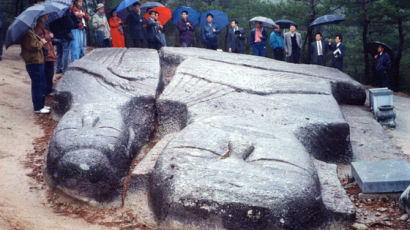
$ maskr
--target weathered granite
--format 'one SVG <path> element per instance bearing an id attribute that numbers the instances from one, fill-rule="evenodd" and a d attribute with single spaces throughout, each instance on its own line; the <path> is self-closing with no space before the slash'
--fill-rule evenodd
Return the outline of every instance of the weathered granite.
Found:
<path id="1" fill-rule="evenodd" d="M 404 191 L 400 197 L 399 202 L 400 207 L 406 212 L 409 214 L 410 214 L 410 184 L 405 191 Z"/>
<path id="2" fill-rule="evenodd" d="M 158 55 L 155 51 L 142 49 L 98 49 L 71 65 L 68 72 L 58 84 L 54 108 L 57 117 L 62 117 L 51 141 L 47 158 L 46 172 L 52 184 L 66 192 L 81 199 L 108 200 L 115 195 L 128 171 L 131 161 L 152 138 L 161 139 L 139 164 L 131 177 L 131 184 L 137 189 L 136 183 L 147 185 L 153 209 L 162 227 L 168 229 L 174 226 L 192 226 L 196 228 L 255 229 L 310 229 L 324 225 L 328 221 L 353 219 L 354 210 L 345 193 L 338 183 L 334 165 L 326 165 L 330 162 L 348 162 L 352 157 L 349 128 L 337 103 L 362 104 L 366 96 L 363 87 L 345 74 L 335 69 L 309 65 L 297 65 L 253 56 L 229 54 L 194 48 L 189 49 L 163 48 Z M 344 201 L 337 205 L 334 200 Z"/>

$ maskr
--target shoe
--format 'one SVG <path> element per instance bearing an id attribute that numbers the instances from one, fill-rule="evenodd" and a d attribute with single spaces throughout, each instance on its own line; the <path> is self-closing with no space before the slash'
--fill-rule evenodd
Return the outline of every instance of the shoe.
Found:
<path id="1" fill-rule="evenodd" d="M 49 110 L 51 110 L 51 107 L 47 106 L 45 106 L 42 108 Z"/>
<path id="2" fill-rule="evenodd" d="M 42 109 L 34 111 L 34 113 L 39 114 L 46 114 L 50 113 L 50 109 L 46 109 L 44 106 Z"/>

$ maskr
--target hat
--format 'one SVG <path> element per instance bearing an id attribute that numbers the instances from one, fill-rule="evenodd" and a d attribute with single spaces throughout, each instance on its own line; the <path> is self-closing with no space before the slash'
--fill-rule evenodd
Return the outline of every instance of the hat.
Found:
<path id="1" fill-rule="evenodd" d="M 96 10 L 98 10 L 104 7 L 104 4 L 102 3 L 98 3 L 97 6 Z"/>

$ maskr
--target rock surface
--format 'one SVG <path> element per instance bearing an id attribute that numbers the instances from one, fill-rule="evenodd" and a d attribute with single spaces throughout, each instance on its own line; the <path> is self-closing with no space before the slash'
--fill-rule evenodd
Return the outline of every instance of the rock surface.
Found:
<path id="1" fill-rule="evenodd" d="M 318 227 L 328 221 L 353 219 L 354 209 L 337 179 L 335 166 L 329 163 L 350 161 L 352 157 L 349 128 L 337 103 L 363 104 L 366 97 L 364 88 L 345 74 L 335 69 L 311 65 L 296 65 L 252 56 L 223 53 L 194 48 L 184 49 L 162 48 L 159 55 L 155 51 L 140 49 L 112 49 L 96 50 L 81 60 L 74 63 L 58 85 L 55 105 L 56 115 L 62 117 L 51 141 L 47 161 L 47 173 L 52 182 L 66 192 L 77 197 L 105 201 L 119 188 L 132 160 L 153 137 L 161 139 L 141 163 L 132 176 L 148 186 L 153 209 L 162 227 L 176 229 L 186 225 L 197 228 L 254 229 L 306 229 Z"/>
<path id="2" fill-rule="evenodd" d="M 410 185 L 402 194 L 400 197 L 399 202 L 400 206 L 403 210 L 409 214 L 410 214 Z"/>

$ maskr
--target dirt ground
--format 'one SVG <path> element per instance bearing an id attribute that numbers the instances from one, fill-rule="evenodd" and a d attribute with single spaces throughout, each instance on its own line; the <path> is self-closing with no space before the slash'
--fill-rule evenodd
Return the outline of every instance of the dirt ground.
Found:
<path id="1" fill-rule="evenodd" d="M 88 206 L 69 199 L 51 190 L 45 183 L 42 176 L 43 160 L 48 141 L 56 124 L 49 115 L 33 115 L 30 90 L 30 80 L 25 70 L 25 65 L 19 56 L 20 48 L 15 46 L 6 51 L 0 64 L 0 210 L 0 230 L 7 230 L 80 229 L 150 229 L 155 227 L 144 223 L 142 219 L 133 212 L 133 207 L 107 207 L 103 209 Z M 395 105 L 398 116 L 397 120 L 398 128 L 394 130 L 387 130 L 393 141 L 406 154 L 410 154 L 410 98 L 398 94 L 395 98 Z M 357 201 L 357 186 L 346 181 L 344 185 L 351 197 Z M 396 229 L 383 222 L 385 228 Z M 370 227 L 370 229 L 379 229 L 380 225 Z M 397 202 L 391 205 L 397 211 Z M 46 101 L 50 105 L 51 97 Z M 366 208 L 366 204 L 357 204 Z"/>

